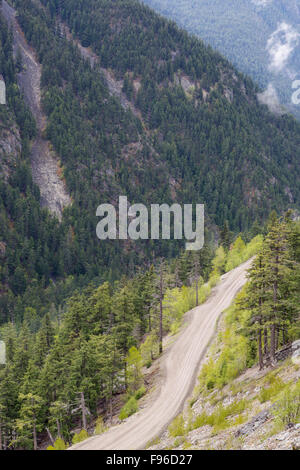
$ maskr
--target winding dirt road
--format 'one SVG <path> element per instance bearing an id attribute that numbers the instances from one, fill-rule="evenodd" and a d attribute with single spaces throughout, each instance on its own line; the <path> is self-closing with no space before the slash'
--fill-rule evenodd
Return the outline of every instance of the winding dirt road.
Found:
<path id="1" fill-rule="evenodd" d="M 217 321 L 223 311 L 229 307 L 235 297 L 246 281 L 246 272 L 251 264 L 251 259 L 242 265 L 223 276 L 220 282 L 214 289 L 207 302 L 186 314 L 186 326 L 163 356 L 161 365 L 163 369 L 164 380 L 159 394 L 153 403 L 120 425 L 114 427 L 102 435 L 93 437 L 72 447 L 71 450 L 132 450 L 145 449 L 149 441 L 159 436 L 174 418 L 182 409 L 186 400 L 193 390 L 199 370 L 207 349 L 214 335 Z"/>

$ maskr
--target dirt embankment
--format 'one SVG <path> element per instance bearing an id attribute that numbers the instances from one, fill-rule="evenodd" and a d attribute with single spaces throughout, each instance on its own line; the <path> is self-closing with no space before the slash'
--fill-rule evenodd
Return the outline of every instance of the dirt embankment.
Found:
<path id="1" fill-rule="evenodd" d="M 61 219 L 63 208 L 71 203 L 71 201 L 66 189 L 64 181 L 60 176 L 61 170 L 57 156 L 51 149 L 50 144 L 43 136 L 47 122 L 46 117 L 42 110 L 40 81 L 41 77 L 41 66 L 38 62 L 33 51 L 28 44 L 20 28 L 16 19 L 16 11 L 4 0 L 3 0 L 2 9 L 2 13 L 8 23 L 12 27 L 14 39 L 14 53 L 21 52 L 23 69 L 18 75 L 18 84 L 24 95 L 24 97 L 36 121 L 38 131 L 37 137 L 32 146 L 31 160 L 33 179 L 40 189 L 42 206 L 47 207 Z"/>

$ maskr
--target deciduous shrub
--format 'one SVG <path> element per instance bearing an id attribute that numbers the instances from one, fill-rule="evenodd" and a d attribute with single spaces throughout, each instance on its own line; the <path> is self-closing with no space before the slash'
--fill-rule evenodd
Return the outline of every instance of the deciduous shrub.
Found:
<path id="1" fill-rule="evenodd" d="M 183 436 L 185 433 L 185 424 L 183 414 L 181 414 L 177 416 L 170 425 L 168 429 L 170 436 L 173 437 Z"/>
<path id="2" fill-rule="evenodd" d="M 46 449 L 51 451 L 56 450 L 54 451 L 62 450 L 66 450 L 67 446 L 63 439 L 62 438 L 58 438 L 55 442 L 53 446 L 50 446 Z"/>
<path id="3" fill-rule="evenodd" d="M 120 412 L 119 417 L 120 420 L 123 420 L 127 418 L 136 412 L 137 412 L 138 408 L 138 403 L 136 398 L 135 397 L 131 397 L 123 407 Z"/>
<path id="4" fill-rule="evenodd" d="M 72 443 L 75 444 L 79 443 L 89 438 L 89 436 L 88 432 L 84 429 L 82 429 L 79 433 L 75 433 L 72 440 Z"/>
<path id="5" fill-rule="evenodd" d="M 295 386 L 291 388 L 286 389 L 282 394 L 280 400 L 276 404 L 274 414 L 278 421 L 284 425 L 295 424 L 300 422 L 300 379 Z"/>

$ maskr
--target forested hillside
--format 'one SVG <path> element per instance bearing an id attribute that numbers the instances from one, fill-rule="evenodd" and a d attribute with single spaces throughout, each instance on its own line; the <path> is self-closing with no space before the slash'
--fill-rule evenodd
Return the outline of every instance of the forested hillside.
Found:
<path id="1" fill-rule="evenodd" d="M 254 85 L 247 79 L 237 74 L 228 63 L 197 40 L 191 38 L 174 25 L 163 20 L 137 2 L 128 1 L 124 2 L 74 2 L 70 0 L 63 2 L 44 2 L 49 8 L 53 18 L 58 14 L 85 46 L 91 46 L 98 55 L 102 67 L 112 69 L 117 77 L 124 80 L 124 89 L 140 110 L 153 139 L 160 160 L 166 162 L 169 172 L 174 179 L 177 199 L 204 200 L 209 214 L 218 225 L 222 225 L 227 218 L 233 230 L 242 230 L 251 225 L 253 218 L 263 216 L 260 209 L 266 206 L 266 215 L 275 199 L 279 205 L 296 203 L 299 188 L 288 167 L 285 180 L 283 175 L 288 161 L 298 173 L 297 159 L 299 126 L 289 117 L 279 118 L 273 117 L 262 107 L 257 104 Z M 291 187 L 291 181 L 295 181 L 295 192 Z M 240 208 L 240 199 L 247 207 Z"/>
<path id="2" fill-rule="evenodd" d="M 23 306 L 17 304 L 26 290 L 30 298 L 30 303 L 34 299 L 41 306 L 43 302 L 42 289 L 49 280 L 51 272 L 55 273 L 58 265 L 58 258 L 59 246 L 64 237 L 63 230 L 55 219 L 50 216 L 47 211 L 40 208 L 40 198 L 39 189 L 33 184 L 32 180 L 29 156 L 30 152 L 30 140 L 35 136 L 35 123 L 22 98 L 16 80 L 17 68 L 14 63 L 12 55 L 12 40 L 8 28 L 0 17 L 0 69 L 6 82 L 8 106 L 0 106 L 0 166 L 1 170 L 0 185 L 0 256 L 1 260 L 0 273 L 0 324 L 7 320 L 17 321 L 17 311 L 23 310 Z"/>
<path id="3" fill-rule="evenodd" d="M 207 223 L 222 226 L 228 219 L 230 229 L 236 232 L 249 230 L 255 220 L 263 221 L 273 207 L 278 211 L 299 205 L 299 156 L 300 126 L 290 117 L 275 117 L 257 102 L 255 87 L 251 81 L 237 73 L 227 62 L 197 39 L 191 37 L 134 0 L 111 2 L 96 0 L 90 2 L 66 1 L 23 2 L 15 0 L 19 23 L 42 66 L 43 106 L 48 118 L 47 135 L 61 161 L 63 174 L 73 204 L 65 209 L 61 225 L 49 218 L 55 232 L 45 243 L 45 236 L 37 232 L 31 235 L 27 246 L 15 254 L 15 261 L 11 264 L 9 254 L 15 242 L 5 233 L 8 255 L 4 259 L 4 289 L 2 318 L 11 318 L 12 303 L 16 316 L 21 318 L 25 307 L 32 305 L 43 312 L 53 303 L 57 306 L 76 284 L 83 285 L 92 280 L 117 279 L 121 273 L 131 273 L 137 265 L 160 256 L 172 257 L 178 252 L 179 244 L 145 242 L 135 244 L 116 242 L 99 243 L 95 235 L 97 205 L 103 202 L 117 202 L 119 194 L 126 194 L 130 202 L 158 203 L 183 202 L 205 202 Z M 130 109 L 124 110 L 119 100 L 111 95 L 99 67 L 110 71 L 123 85 L 123 91 L 136 109 L 135 115 Z M 98 56 L 98 63 L 93 70 L 67 34 L 64 22 L 84 46 L 90 46 Z M 6 202 L 6 217 L 15 223 L 17 218 Z M 68 278 L 67 283 L 57 285 L 57 280 Z M 32 228 L 23 212 L 24 224 Z M 43 300 L 38 302 L 36 292 Z"/>
<path id="4" fill-rule="evenodd" d="M 213 259 L 210 250 L 201 251 L 192 257 L 186 253 L 169 266 L 163 263 L 157 271 L 152 268 L 129 281 L 124 279 L 113 285 L 106 282 L 97 288 L 91 286 L 70 298 L 63 318 L 56 317 L 50 312 L 41 320 L 34 309 L 27 307 L 23 323 L 17 327 L 11 323 L 2 327 L 0 333 L 7 346 L 7 364 L 0 372 L 0 421 L 4 447 L 33 449 L 59 437 L 55 448 L 63 448 L 65 443 L 87 438 L 89 432 L 101 433 L 109 424 L 121 401 L 124 405 L 119 415 L 121 421 L 138 410 L 138 401 L 146 391 L 141 367 L 150 367 L 152 362 L 160 353 L 162 334 L 177 332 L 185 312 L 206 299 L 222 274 L 240 264 L 259 250 L 255 263 L 250 272 L 250 282 L 239 304 L 239 308 L 231 317 L 231 324 L 226 335 L 225 348 L 219 358 L 203 369 L 201 384 L 209 389 L 222 386 L 248 366 L 260 361 L 261 367 L 276 362 L 275 352 L 283 345 L 299 337 L 299 223 L 293 222 L 288 213 L 284 221 L 271 217 L 268 231 L 262 244 L 262 236 L 258 236 L 246 246 L 241 237 L 228 247 L 228 238 L 224 238 Z M 72 430 L 75 426 L 83 431 L 73 436 Z M 272 298 L 275 285 L 277 298 Z M 199 268 L 203 276 L 199 276 Z"/>
<path id="5" fill-rule="evenodd" d="M 249 75 L 265 90 L 271 83 L 280 101 L 284 105 L 299 118 L 300 114 L 299 105 L 293 105 L 291 98 L 293 93 L 292 86 L 293 80 L 299 79 L 299 69 L 300 65 L 299 56 L 300 4 L 298 0 L 272 0 L 268 1 L 244 0 L 233 0 L 226 2 L 219 0 L 155 0 L 143 0 L 143 2 L 153 8 L 158 12 L 171 19 L 191 33 L 195 34 L 224 55 L 241 71 Z M 273 64 L 273 51 L 277 57 L 279 63 Z M 269 99 L 276 101 L 276 97 L 274 93 Z"/>
<path id="6" fill-rule="evenodd" d="M 163 334 L 177 331 L 184 313 L 196 304 L 203 302 L 221 275 L 254 254 L 262 238 L 256 237 L 249 248 L 238 235 L 242 231 L 245 241 L 262 232 L 269 212 L 275 208 L 280 214 L 289 208 L 300 208 L 300 125 L 290 116 L 276 117 L 258 103 L 256 86 L 210 48 L 134 0 L 42 0 L 10 1 L 16 10 L 18 23 L 41 68 L 42 105 L 47 118 L 47 127 L 42 131 L 60 159 L 60 169 L 72 202 L 63 211 L 61 221 L 42 206 L 39 188 L 33 183 L 31 168 L 32 146 L 38 128 L 18 87 L 18 75 L 23 69 L 22 56 L 15 50 L 13 34 L 0 14 L 0 72 L 7 86 L 7 106 L 0 107 L 0 339 L 6 342 L 7 363 L 0 372 L 0 446 L 14 448 L 36 448 L 53 435 L 71 442 L 74 425 L 86 428 L 87 407 L 94 418 L 101 409 L 107 419 L 112 415 L 116 397 L 122 394 L 128 398 L 121 415 L 126 417 L 137 409 L 137 402 L 144 389 L 140 390 L 141 364 L 148 366 L 161 352 Z M 192 255 L 176 242 L 99 241 L 96 236 L 96 209 L 101 202 L 117 204 L 119 195 L 126 195 L 130 203 L 204 203 L 206 208 L 206 242 L 203 250 Z M 285 225 L 281 248 L 290 255 L 278 266 L 280 303 L 270 315 L 270 286 L 261 318 L 263 328 L 274 324 L 276 344 L 290 339 L 296 317 L 294 292 L 299 284 L 298 261 L 298 225 L 290 220 Z M 284 317 L 286 305 L 289 309 L 284 338 L 279 329 L 286 325 Z M 287 269 L 290 263 L 297 265 L 297 277 Z M 116 84 L 122 88 L 119 95 L 111 91 Z M 292 307 L 281 300 L 291 295 Z M 265 258 L 271 259 L 272 242 Z M 222 245 L 215 251 L 217 240 Z"/>
<path id="7" fill-rule="evenodd" d="M 61 224 L 40 207 L 39 189 L 32 183 L 30 167 L 30 140 L 35 136 L 35 124 L 20 95 L 16 82 L 16 74 L 22 70 L 22 63 L 15 65 L 12 56 L 12 38 L 5 23 L 1 19 L 1 70 L 7 85 L 8 107 L 1 108 L 4 133 L 14 112 L 22 138 L 22 150 L 15 155 L 3 155 L 7 163 L 2 175 L 7 177 L 1 181 L 1 203 L 3 222 L 1 226 L 2 259 L 1 270 L 1 322 L 8 320 L 17 321 L 22 318 L 26 306 L 34 307 L 42 316 L 51 305 L 56 308 L 75 288 L 93 279 L 100 281 L 119 277 L 123 273 L 132 273 L 145 254 L 139 249 L 139 254 L 118 242 L 101 244 L 96 237 L 96 209 L 101 202 L 115 202 L 120 194 L 127 194 L 130 201 L 143 201 L 155 185 L 157 189 L 150 202 L 170 201 L 168 176 L 164 166 L 151 151 L 141 124 L 130 112 L 125 112 L 118 101 L 110 96 L 100 76 L 92 72 L 89 66 L 82 61 L 77 50 L 65 41 L 57 41 L 50 27 L 48 40 L 53 40 L 53 48 L 46 52 L 59 60 L 64 72 L 53 69 L 50 57 L 50 67 L 43 67 L 44 105 L 49 114 L 49 125 L 47 132 L 51 141 L 60 154 L 69 160 L 69 167 L 64 160 L 65 175 L 73 200 L 73 205 L 66 210 Z M 67 83 L 63 72 L 69 76 L 69 87 L 59 88 L 55 81 Z M 152 246 L 145 250 L 151 259 Z M 178 247 L 171 247 L 171 252 L 176 253 Z M 45 78 L 51 74 L 51 83 Z M 64 280 L 58 285 L 52 281 Z M 65 50 L 63 57 L 60 50 Z"/>
<path id="8" fill-rule="evenodd" d="M 211 271 L 212 250 L 205 249 L 191 257 L 185 253 L 175 262 L 170 265 L 163 263 L 157 271 L 152 268 L 130 280 L 123 279 L 115 284 L 104 283 L 96 289 L 92 284 L 81 292 L 76 292 L 69 300 L 63 318 L 50 311 L 42 319 L 34 308 L 26 308 L 23 322 L 18 324 L 8 323 L 0 328 L 0 338 L 6 342 L 6 366 L 0 369 L 0 448 L 35 449 L 51 436 L 71 442 L 73 437 L 71 431 L 77 424 L 86 434 L 87 424 L 101 413 L 107 425 L 115 412 L 115 401 L 126 398 L 125 391 L 137 405 L 137 399 L 146 392 L 141 374 L 142 365 L 150 366 L 153 359 L 157 358 L 161 351 L 162 335 L 179 327 L 182 315 L 195 305 L 196 278 L 200 302 L 204 301 L 219 276 L 215 270 L 210 277 L 210 285 L 203 286 Z M 123 419 L 133 412 L 125 408 Z M 140 353 L 135 349 L 145 340 Z M 164 314 L 160 309 L 160 302 L 164 302 Z M 82 409 L 82 396 L 86 405 Z M 162 317 L 162 330 L 159 326 Z"/>

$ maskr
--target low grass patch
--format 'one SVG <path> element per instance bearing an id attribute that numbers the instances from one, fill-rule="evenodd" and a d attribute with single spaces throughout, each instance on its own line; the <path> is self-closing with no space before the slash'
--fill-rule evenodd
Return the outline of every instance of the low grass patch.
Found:
<path id="1" fill-rule="evenodd" d="M 186 431 L 185 423 L 183 414 L 181 414 L 177 416 L 170 425 L 168 429 L 170 436 L 175 438 L 176 437 L 185 435 Z"/>
<path id="2" fill-rule="evenodd" d="M 249 406 L 249 402 L 247 400 L 243 400 L 237 401 L 237 400 L 232 403 L 226 407 L 221 404 L 218 405 L 213 413 L 209 415 L 205 412 L 198 415 L 192 423 L 191 428 L 194 429 L 207 425 L 213 427 L 214 432 L 233 426 L 237 420 L 243 420 L 240 416 Z M 229 418 L 238 415 L 239 415 L 235 421 L 230 420 Z"/>
<path id="3" fill-rule="evenodd" d="M 258 396 L 259 402 L 264 403 L 270 401 L 276 398 L 284 389 L 287 385 L 279 378 L 272 376 L 268 379 L 268 380 L 270 384 L 268 388 L 262 388 Z"/>
<path id="4" fill-rule="evenodd" d="M 281 393 L 280 398 L 275 404 L 275 408 L 273 413 L 276 419 L 276 422 L 281 424 L 283 426 L 287 426 L 292 424 L 296 424 L 300 422 L 300 379 L 294 386 L 289 384 L 288 388 Z"/>
<path id="5" fill-rule="evenodd" d="M 146 448 L 147 449 L 154 446 L 159 444 L 160 442 L 160 438 L 158 437 L 156 438 L 155 438 L 151 440 L 147 443 Z"/>

